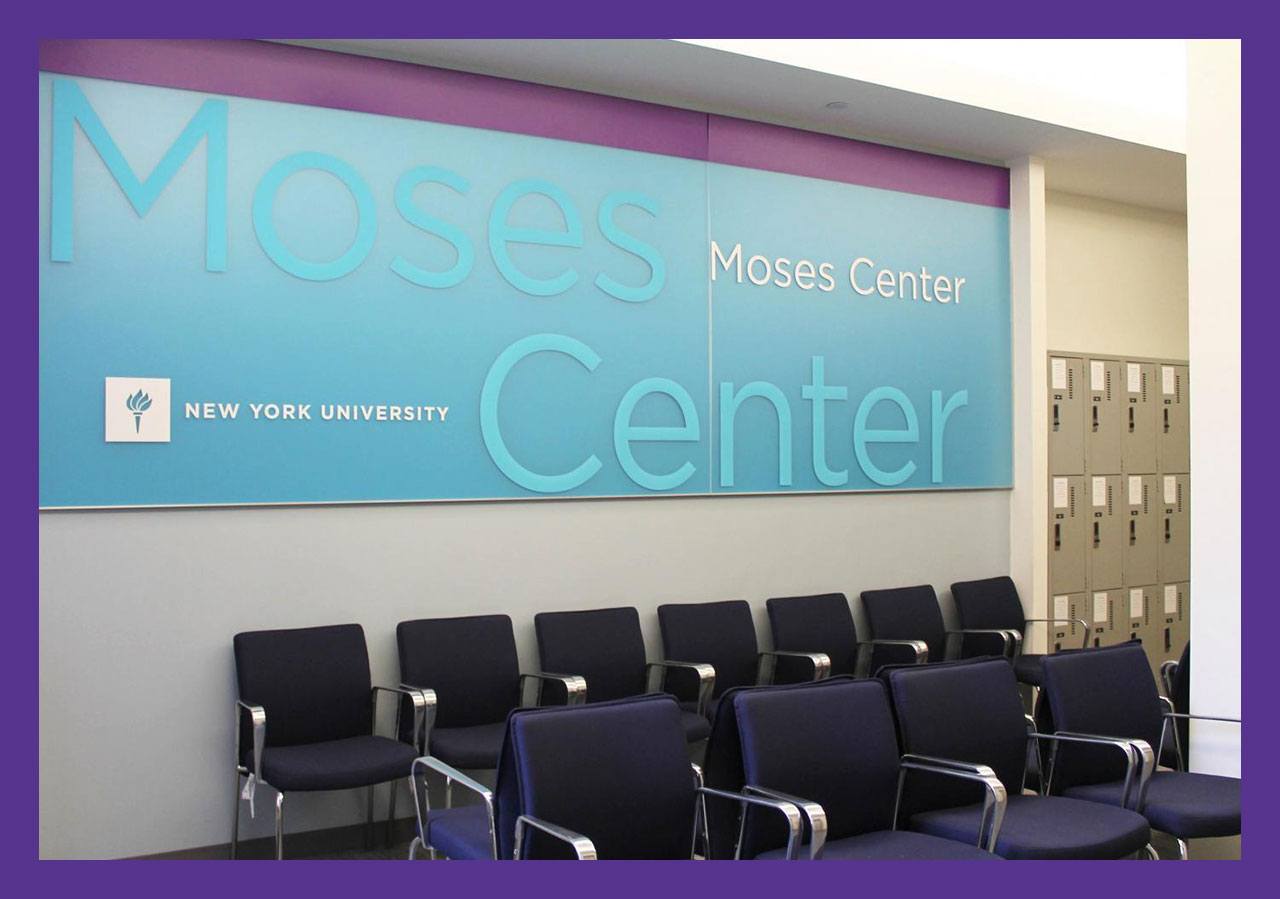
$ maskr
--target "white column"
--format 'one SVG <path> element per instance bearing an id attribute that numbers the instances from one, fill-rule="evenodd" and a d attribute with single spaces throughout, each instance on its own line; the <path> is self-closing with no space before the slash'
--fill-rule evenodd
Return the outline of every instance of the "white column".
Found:
<path id="1" fill-rule="evenodd" d="M 1191 711 L 1237 717 L 1241 707 L 1241 594 L 1240 517 L 1241 513 L 1240 276 L 1241 149 L 1240 144 L 1240 41 L 1188 41 L 1188 126 L 1187 179 L 1192 477 L 1191 484 L 1191 629 L 1193 649 Z M 1190 756 L 1194 771 L 1238 775 L 1240 771 L 1240 731 L 1236 725 L 1192 723 Z"/>
<path id="2" fill-rule="evenodd" d="M 1047 299 L 1044 167 L 1042 160 L 1030 157 L 1011 162 L 1010 245 L 1012 325 L 1013 431 L 1013 488 L 1010 498 L 1010 571 L 1029 617 L 1045 617 L 1048 610 L 1047 583 L 1048 448 L 1046 382 Z M 1042 625 L 1030 630 L 1025 651 L 1043 652 L 1047 646 L 1047 631 Z"/>

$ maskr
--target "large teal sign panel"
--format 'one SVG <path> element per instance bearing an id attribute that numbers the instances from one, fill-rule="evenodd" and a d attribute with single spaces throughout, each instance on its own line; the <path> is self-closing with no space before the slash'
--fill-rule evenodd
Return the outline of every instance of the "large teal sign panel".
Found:
<path id="1" fill-rule="evenodd" d="M 41 506 L 62 507 L 475 499 L 1007 486 L 1010 480 L 1010 381 L 1007 210 L 625 150 L 350 112 L 42 74 L 40 81 Z"/>

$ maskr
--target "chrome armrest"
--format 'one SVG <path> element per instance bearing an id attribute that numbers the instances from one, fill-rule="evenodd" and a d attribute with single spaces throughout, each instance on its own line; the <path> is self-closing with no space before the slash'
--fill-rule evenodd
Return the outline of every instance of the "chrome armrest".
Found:
<path id="1" fill-rule="evenodd" d="M 400 687 L 407 691 L 411 690 L 416 691 L 421 695 L 423 702 L 421 710 L 421 724 L 417 724 L 416 717 L 419 710 L 415 701 L 415 729 L 419 730 L 420 737 L 415 746 L 422 755 L 430 755 L 430 739 L 437 713 L 438 701 L 436 693 L 433 689 L 401 683 Z"/>
<path id="2" fill-rule="evenodd" d="M 486 786 L 439 759 L 431 756 L 424 756 L 415 759 L 412 764 L 410 776 L 413 783 L 413 794 L 419 831 L 418 835 L 425 845 L 428 839 L 428 819 L 430 811 L 425 772 L 434 771 L 442 775 L 447 779 L 478 795 L 486 807 L 492 859 L 497 859 L 496 835 L 494 821 L 494 793 Z M 421 800 L 417 783 L 420 770 L 422 774 Z"/>
<path id="3" fill-rule="evenodd" d="M 522 814 L 517 818 L 515 829 L 513 859 L 522 860 L 524 833 L 527 828 L 532 827 L 566 843 L 573 849 L 578 860 L 597 860 L 596 850 L 591 840 L 587 837 L 560 826 L 529 815 Z"/>
<path id="4" fill-rule="evenodd" d="M 1079 624 L 1083 629 L 1084 635 L 1081 648 L 1084 649 L 1088 647 L 1092 631 L 1091 625 L 1086 620 L 1079 618 L 1056 618 L 1049 617 L 1045 618 L 1028 618 L 1023 620 L 1028 624 L 1033 623 L 1062 624 L 1061 623 Z"/>
<path id="5" fill-rule="evenodd" d="M 1006 811 L 1008 798 L 1006 789 L 990 766 L 937 757 L 908 753 L 901 757 L 899 775 L 892 820 L 892 829 L 897 829 L 901 801 L 907 770 L 922 771 L 979 783 L 984 786 L 983 810 L 979 825 L 977 845 L 991 853 L 995 852 L 998 837 Z"/>
<path id="6" fill-rule="evenodd" d="M 916 640 L 882 639 L 859 641 L 855 665 L 855 676 L 862 677 L 868 676 L 873 651 L 875 646 L 898 646 L 911 648 L 915 654 L 914 664 L 920 664 L 928 661 L 928 646 L 924 641 Z"/>
<path id="7" fill-rule="evenodd" d="M 252 726 L 252 770 L 244 773 L 252 773 L 256 778 L 261 779 L 261 758 L 265 743 L 266 713 L 263 707 L 237 699 L 235 703 L 235 753 L 236 765 L 239 770 L 244 768 L 241 756 L 241 727 L 242 711 L 249 714 Z"/>
<path id="8" fill-rule="evenodd" d="M 1160 664 L 1159 672 L 1161 683 L 1164 689 L 1164 695 L 1171 699 L 1172 693 L 1172 678 L 1179 664 L 1178 660 L 1165 660 Z"/>
<path id="9" fill-rule="evenodd" d="M 647 692 L 661 692 L 662 678 L 655 678 L 655 673 L 673 669 L 691 670 L 697 674 L 699 682 L 696 710 L 699 715 L 707 717 L 707 708 L 714 690 L 715 680 L 715 670 L 712 664 L 667 660 L 646 663 Z"/>
<path id="10" fill-rule="evenodd" d="M 775 790 L 749 784 L 744 786 L 744 792 L 790 803 L 796 806 L 808 821 L 810 832 L 810 860 L 817 860 L 821 858 L 828 831 L 828 823 L 825 811 L 819 803 Z"/>
<path id="11" fill-rule="evenodd" d="M 945 631 L 947 646 L 946 658 L 952 658 L 956 657 L 949 649 L 954 642 L 959 642 L 959 649 L 963 651 L 963 637 L 968 634 L 983 635 L 997 635 L 1001 637 L 1004 645 L 1003 656 L 1012 659 L 1020 653 L 1021 635 L 1017 630 L 1009 629 L 959 629 Z"/>
<path id="12" fill-rule="evenodd" d="M 1147 786 L 1155 765 L 1155 755 L 1149 744 L 1142 739 L 1131 739 L 1111 736 L 1059 731 L 1053 734 L 1029 733 L 1028 738 L 1056 743 L 1071 742 L 1113 747 L 1124 753 L 1126 760 L 1126 773 L 1121 805 L 1125 808 L 1130 808 L 1130 796 L 1134 796 L 1133 810 L 1141 812 L 1145 798 Z M 1056 750 L 1046 777 L 1042 770 L 1045 795 L 1050 794 L 1056 759 Z"/>
<path id="13" fill-rule="evenodd" d="M 831 667 L 831 662 L 829 657 L 826 653 L 779 650 L 769 650 L 758 652 L 757 677 L 757 684 L 772 684 L 776 676 L 776 663 L 778 658 L 802 658 L 809 661 L 813 669 L 812 681 L 818 681 L 826 678 L 830 675 Z"/>
<path id="14" fill-rule="evenodd" d="M 1242 724 L 1242 718 L 1228 717 L 1176 712 L 1177 711 L 1166 711 L 1163 717 L 1181 718 L 1193 720 L 1202 720 Z"/>
<path id="15" fill-rule="evenodd" d="M 787 820 L 789 828 L 789 835 L 786 850 L 786 859 L 795 860 L 798 856 L 799 845 L 803 829 L 801 812 L 792 802 L 777 800 L 767 797 L 726 791 L 700 785 L 697 789 L 700 796 L 709 796 L 738 802 L 744 805 L 753 805 L 775 809 L 781 813 Z M 742 826 L 740 825 L 737 845 L 735 849 L 735 859 L 740 858 L 742 835 Z M 741 824 L 745 825 L 745 815 Z"/>
<path id="16" fill-rule="evenodd" d="M 423 732 L 428 698 L 420 688 L 401 684 L 395 687 L 375 685 L 371 688 L 371 700 L 373 720 L 371 732 L 376 733 L 377 719 L 377 700 L 380 694 L 389 694 L 409 698 L 413 706 L 413 726 L 411 738 L 414 749 L 426 753 Z M 425 691 L 429 694 L 434 716 L 434 709 L 436 701 L 434 691 Z M 399 706 L 397 706 L 396 726 L 398 737 L 399 714 Z"/>
<path id="17" fill-rule="evenodd" d="M 566 705 L 571 706 L 585 703 L 587 687 L 586 679 L 580 675 L 560 674 L 541 672 L 519 674 L 522 705 L 525 686 L 529 680 L 536 680 L 539 684 L 535 705 L 541 705 L 543 684 L 547 682 L 559 682 L 564 686 L 566 693 Z"/>
<path id="18" fill-rule="evenodd" d="M 1180 737 L 1173 714 L 1176 710 L 1173 701 L 1164 695 L 1158 697 L 1159 701 L 1164 708 L 1160 738 L 1155 757 L 1158 766 L 1163 758 L 1163 750 L 1167 733 L 1172 732 L 1175 752 L 1175 771 L 1186 771 L 1185 757 L 1182 750 Z"/>

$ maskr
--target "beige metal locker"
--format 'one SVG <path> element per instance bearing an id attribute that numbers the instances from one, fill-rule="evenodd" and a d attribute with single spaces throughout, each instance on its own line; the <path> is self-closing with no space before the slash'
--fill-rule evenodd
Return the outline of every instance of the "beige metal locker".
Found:
<path id="1" fill-rule="evenodd" d="M 1163 660 L 1179 658 L 1190 636 L 1190 584 L 1184 583 L 1164 584 L 1161 589 L 1161 595 L 1159 647 Z"/>
<path id="2" fill-rule="evenodd" d="M 1050 590 L 1051 594 L 1067 594 L 1084 591 L 1086 582 L 1085 519 L 1083 488 L 1084 478 L 1080 476 L 1055 476 L 1050 479 L 1049 527 L 1049 570 Z"/>
<path id="3" fill-rule="evenodd" d="M 1165 474 L 1160 477 L 1160 536 L 1158 562 L 1160 580 L 1167 583 L 1186 581 L 1190 576 L 1190 542 L 1189 538 L 1190 522 L 1189 505 L 1190 495 L 1189 474 Z"/>
<path id="4" fill-rule="evenodd" d="M 1129 515 L 1124 505 L 1124 478 L 1119 475 L 1089 475 L 1085 480 L 1088 508 L 1086 519 L 1086 534 L 1088 582 L 1091 586 L 1100 588 L 1119 587 L 1124 583 L 1123 566 L 1123 549 Z"/>
<path id="5" fill-rule="evenodd" d="M 1116 605 L 1123 591 L 1119 589 L 1105 590 L 1091 590 L 1087 594 L 1086 602 L 1087 620 L 1091 627 L 1090 647 L 1108 646 L 1125 640 L 1122 633 L 1118 640 L 1117 628 Z"/>
<path id="6" fill-rule="evenodd" d="M 1131 640 L 1141 640 L 1149 658 L 1157 658 L 1159 642 L 1157 638 L 1158 629 L 1154 615 L 1157 600 L 1157 588 L 1152 585 L 1136 586 L 1126 586 L 1123 592 L 1123 604 L 1124 626 L 1119 630 L 1123 632 L 1117 642 L 1123 642 Z"/>
<path id="7" fill-rule="evenodd" d="M 1084 402 L 1083 359 L 1051 355 L 1049 362 L 1049 416 L 1050 428 L 1049 457 L 1050 473 L 1060 475 L 1084 474 Z"/>
<path id="8" fill-rule="evenodd" d="M 1118 474 L 1122 469 L 1122 441 L 1126 422 L 1128 399 L 1125 387 L 1124 363 L 1115 360 L 1089 359 L 1086 366 L 1088 407 L 1086 411 L 1085 434 L 1086 472 L 1093 474 Z"/>
<path id="9" fill-rule="evenodd" d="M 1122 441 L 1122 468 L 1125 473 L 1154 473 L 1157 469 L 1157 422 L 1156 367 L 1153 363 L 1124 362 L 1125 381 L 1123 388 L 1126 401 L 1126 411 Z"/>
<path id="10" fill-rule="evenodd" d="M 1158 427 L 1159 466 L 1161 471 L 1169 473 L 1184 473 L 1190 471 L 1189 435 L 1189 374 L 1186 365 L 1160 365 L 1160 379 L 1161 417 Z"/>
<path id="11" fill-rule="evenodd" d="M 1123 553 L 1123 583 L 1140 585 L 1156 583 L 1158 579 L 1159 538 L 1159 480 L 1157 475 L 1135 475 L 1124 475 L 1124 496 L 1122 500 L 1126 515 L 1126 530 L 1122 541 Z"/>

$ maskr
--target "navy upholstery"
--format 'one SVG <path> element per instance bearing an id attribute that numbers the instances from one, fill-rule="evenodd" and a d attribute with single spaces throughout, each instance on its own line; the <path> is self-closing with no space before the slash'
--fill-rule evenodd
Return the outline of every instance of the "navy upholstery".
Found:
<path id="1" fill-rule="evenodd" d="M 1185 713 L 1189 711 L 1189 693 L 1191 672 L 1190 653 L 1190 642 L 1188 641 L 1183 650 L 1171 678 L 1169 698 L 1177 712 Z M 1189 748 L 1189 720 L 1179 718 L 1174 725 L 1177 731 L 1184 767 L 1190 765 Z M 1167 742 L 1172 743 L 1173 737 L 1172 733 L 1165 738 Z"/>
<path id="2" fill-rule="evenodd" d="M 1240 780 L 1228 777 L 1191 773 L 1159 771 L 1154 774 L 1149 784 L 1143 814 L 1156 829 L 1186 839 L 1237 835 L 1241 832 Z M 1119 805 L 1122 795 L 1123 781 L 1113 781 L 1109 783 L 1073 787 L 1065 792 L 1067 796 L 1084 800 Z"/>
<path id="3" fill-rule="evenodd" d="M 666 659 L 711 664 L 716 673 L 714 697 L 732 687 L 754 685 L 756 677 L 758 646 L 750 604 L 741 600 L 716 602 L 660 605 L 657 611 Z M 667 673 L 666 688 L 682 700 L 697 699 L 698 679 L 695 673 L 686 669 L 673 669 Z"/>
<path id="4" fill-rule="evenodd" d="M 491 860 L 491 844 L 489 834 L 487 809 L 482 803 L 451 808 L 433 809 L 429 812 L 425 843 L 452 860 Z"/>
<path id="5" fill-rule="evenodd" d="M 511 619 L 505 614 L 465 617 L 411 620 L 398 623 L 396 632 L 402 682 L 416 687 L 434 689 L 437 701 L 435 727 L 440 728 L 468 727 L 505 722 L 506 715 L 519 704 L 519 666 Z"/>
<path id="6" fill-rule="evenodd" d="M 990 629 L 1013 630 L 1025 635 L 1026 621 L 1022 604 L 1014 582 L 1007 575 L 990 578 L 952 583 L 951 590 L 961 629 Z M 961 657 L 1004 654 L 1004 642 L 996 635 L 969 634 L 964 636 Z M 1019 682 L 1039 685 L 1039 655 L 1019 656 L 1014 666 Z"/>
<path id="7" fill-rule="evenodd" d="M 289 746 L 368 735 L 372 732 L 371 680 L 364 632 L 359 624 L 238 633 L 232 638 L 240 700 L 263 707 L 267 716 L 266 747 Z M 251 744 L 251 729 L 242 726 L 242 756 Z"/>
<path id="8" fill-rule="evenodd" d="M 524 812 L 591 838 L 600 859 L 688 859 L 691 854 L 696 793 L 677 702 L 670 696 L 656 695 L 577 707 L 524 710 L 513 713 L 510 720 L 510 744 L 518 784 L 519 804 Z M 530 858 L 566 858 L 566 846 L 552 838 L 530 832 L 525 855 Z"/>
<path id="9" fill-rule="evenodd" d="M 871 634 L 871 639 L 922 640 L 928 645 L 928 662 L 939 662 L 945 659 L 946 641 L 945 627 L 934 588 L 930 585 L 863 591 L 860 596 Z M 886 658 L 883 647 L 877 647 L 875 659 Z M 873 669 L 878 666 L 873 661 Z"/>
<path id="10" fill-rule="evenodd" d="M 587 702 L 599 702 L 642 694 L 645 689 L 645 649 L 637 611 L 632 607 L 581 611 L 546 612 L 535 614 L 535 627 L 542 670 L 555 673 L 584 676 L 587 683 Z"/>
<path id="11" fill-rule="evenodd" d="M 1146 740 L 1154 751 L 1159 744 L 1163 720 L 1157 687 L 1145 652 L 1139 643 L 1131 642 L 1114 646 L 1048 656 L 1044 661 L 1043 697 L 1048 706 L 1055 730 Z M 1125 773 L 1124 758 L 1111 748 L 1065 744 L 1057 748 L 1051 786 L 1055 792 L 1063 792 L 1074 786 L 1123 780 Z"/>
<path id="12" fill-rule="evenodd" d="M 831 676 L 855 674 L 858 640 L 853 617 L 847 598 L 842 592 L 816 595 L 769 598 L 766 603 L 775 650 L 824 653 L 831 659 Z M 812 679 L 812 668 L 800 660 L 779 658 L 774 682 L 781 683 Z"/>
<path id="13" fill-rule="evenodd" d="M 1020 796 L 1027 755 L 1027 736 L 1021 701 L 1011 665 L 1003 657 L 918 666 L 900 666 L 886 673 L 905 752 L 990 766 L 1006 788 L 1010 800 L 995 851 L 1006 858 L 1119 858 L 1139 851 L 1149 840 L 1150 829 L 1145 819 L 1129 810 L 1054 797 Z M 979 785 L 966 785 L 928 773 L 912 772 L 904 792 L 903 811 L 913 829 L 950 839 L 976 842 L 980 823 L 982 794 Z"/>
<path id="14" fill-rule="evenodd" d="M 479 769 L 496 768 L 505 731 L 505 722 L 477 725 L 469 727 L 432 728 L 428 752 L 455 767 L 465 769 Z"/>
<path id="15" fill-rule="evenodd" d="M 262 779 L 280 791 L 300 791 L 333 790 L 368 786 L 407 776 L 416 753 L 413 745 L 385 737 L 366 735 L 323 742 L 266 748 L 262 757 Z"/>
<path id="16" fill-rule="evenodd" d="M 1125 810 L 1072 799 L 1011 794 L 996 848 L 997 854 L 1007 859 L 1112 859 L 1125 857 L 1140 851 L 1149 840 L 1150 830 L 1142 816 Z M 956 841 L 976 841 L 981 815 L 981 804 L 922 812 L 911 816 L 910 825 L 915 830 Z"/>
<path id="17" fill-rule="evenodd" d="M 881 830 L 835 840 L 827 840 L 822 856 L 824 860 L 910 861 L 917 860 L 998 861 L 1002 858 L 970 844 L 910 831 L 887 831 Z M 755 858 L 762 860 L 784 859 L 786 851 L 784 847 L 759 853 Z"/>
<path id="18" fill-rule="evenodd" d="M 1040 654 L 1021 654 L 1014 659 L 1014 668 L 1016 679 L 1021 683 L 1036 686 L 1041 686 L 1043 677 L 1042 670 L 1042 661 L 1044 656 Z M 966 637 L 966 647 L 970 643 Z M 987 654 L 999 654 L 997 653 L 983 653 Z"/>
<path id="19" fill-rule="evenodd" d="M 891 834 L 899 770 L 898 746 L 886 689 L 879 680 L 842 680 L 783 690 L 751 690 L 739 692 L 733 700 L 740 736 L 745 783 L 817 801 L 827 814 L 830 858 L 961 858 L 989 855 L 975 845 L 961 846 L 923 836 Z M 751 810 L 743 832 L 742 855 L 746 858 L 773 855 L 786 844 L 786 832 L 775 814 L 768 817 Z"/>

